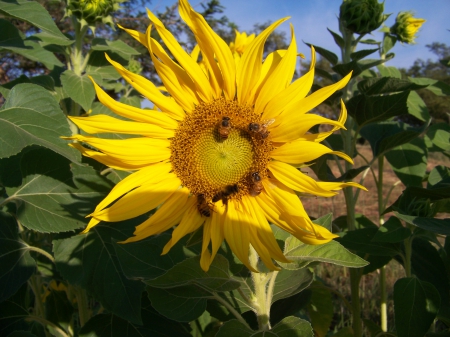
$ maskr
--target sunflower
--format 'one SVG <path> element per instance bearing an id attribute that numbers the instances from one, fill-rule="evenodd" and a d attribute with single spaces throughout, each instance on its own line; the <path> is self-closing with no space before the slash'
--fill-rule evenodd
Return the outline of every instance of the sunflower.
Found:
<path id="1" fill-rule="evenodd" d="M 278 245 L 269 224 L 274 224 L 305 243 L 314 245 L 326 243 L 337 236 L 324 228 L 312 223 L 303 207 L 298 195 L 309 194 L 324 197 L 334 196 L 338 190 L 348 186 L 363 187 L 353 182 L 318 182 L 298 169 L 322 155 L 333 154 L 352 162 L 346 154 L 334 151 L 319 143 L 336 130 L 343 128 L 347 115 L 343 102 L 339 119 L 334 121 L 308 112 L 348 83 L 350 74 L 338 82 L 308 95 L 313 82 L 315 61 L 315 51 L 311 50 L 311 67 L 305 75 L 292 82 L 296 64 L 297 46 L 292 25 L 290 45 L 287 50 L 278 50 L 270 54 L 262 62 L 264 44 L 271 32 L 288 18 L 276 21 L 251 41 L 242 54 L 236 53 L 212 30 L 201 15 L 194 11 L 186 0 L 180 0 L 179 9 L 181 16 L 195 35 L 203 65 L 197 63 L 198 53 L 187 53 L 153 13 L 147 12 L 152 23 L 145 33 L 122 28 L 147 47 L 156 69 L 169 95 L 163 95 L 151 81 L 126 69 L 108 57 L 109 61 L 128 83 L 153 103 L 157 109 L 151 110 L 138 108 L 115 101 L 94 83 L 99 101 L 115 113 L 129 120 L 119 119 L 104 115 L 70 118 L 75 124 L 89 134 L 110 133 L 131 134 L 135 137 L 117 140 L 80 135 L 65 138 L 76 141 L 70 145 L 90 157 L 114 169 L 136 171 L 116 185 L 105 199 L 98 204 L 84 233 L 100 222 L 116 222 L 136 217 L 157 208 L 156 212 L 136 228 L 133 236 L 124 242 L 134 242 L 163 232 L 174 227 L 170 241 L 165 246 L 162 253 L 166 254 L 181 238 L 203 226 L 203 239 L 200 265 L 207 271 L 224 239 L 235 254 L 250 270 L 255 271 L 249 262 L 250 244 L 268 268 L 275 270 L 280 269 L 273 261 L 288 262 Z M 309 128 L 319 124 L 332 125 L 332 131 L 314 134 L 308 133 Z M 156 29 L 171 55 L 151 35 L 152 26 Z"/>

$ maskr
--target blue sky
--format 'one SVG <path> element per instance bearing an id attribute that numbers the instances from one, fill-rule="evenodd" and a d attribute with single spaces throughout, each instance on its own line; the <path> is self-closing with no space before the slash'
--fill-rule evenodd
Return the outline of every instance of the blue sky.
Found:
<path id="1" fill-rule="evenodd" d="M 338 32 L 338 25 L 337 18 L 341 1 L 337 0 L 220 0 L 221 4 L 226 8 L 224 14 L 238 25 L 241 31 L 253 29 L 253 23 L 262 23 L 269 20 L 274 21 L 282 17 L 291 16 L 289 22 L 293 23 L 298 44 L 298 51 L 304 53 L 309 59 L 309 51 L 307 46 L 300 42 L 303 41 L 317 45 L 333 51 L 339 55 L 339 51 L 327 29 Z M 385 13 L 393 13 L 386 23 L 387 27 L 393 25 L 396 16 L 399 11 L 412 10 L 417 18 L 423 18 L 427 20 L 419 32 L 415 45 L 403 45 L 398 42 L 392 51 L 397 56 L 386 65 L 409 68 L 417 58 L 437 60 L 435 56 L 424 46 L 433 42 L 439 42 L 450 45 L 450 0 L 385 0 Z M 163 11 L 165 7 L 174 4 L 176 0 L 152 0 L 149 9 L 157 11 Z M 201 11 L 200 0 L 190 0 L 191 4 L 196 10 Z M 277 30 L 285 31 L 289 37 L 289 23 L 284 23 Z M 375 32 L 371 38 L 378 40 L 382 38 L 382 33 Z"/>

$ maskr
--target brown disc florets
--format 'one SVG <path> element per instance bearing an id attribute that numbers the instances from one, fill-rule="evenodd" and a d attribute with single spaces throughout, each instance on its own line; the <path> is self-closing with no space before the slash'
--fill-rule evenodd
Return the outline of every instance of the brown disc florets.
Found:
<path id="1" fill-rule="evenodd" d="M 209 202 L 220 193 L 227 191 L 232 191 L 228 199 L 239 198 L 250 193 L 252 186 L 252 173 L 257 172 L 263 178 L 267 176 L 266 168 L 270 159 L 269 154 L 272 149 L 270 137 L 264 137 L 257 133 L 249 131 L 249 124 L 254 123 L 260 123 L 260 116 L 254 113 L 251 107 L 241 105 L 235 101 L 220 98 L 208 103 L 202 103 L 196 107 L 192 113 L 186 115 L 185 119 L 181 122 L 171 142 L 171 162 L 175 173 L 186 187 L 195 195 L 200 195 Z"/>

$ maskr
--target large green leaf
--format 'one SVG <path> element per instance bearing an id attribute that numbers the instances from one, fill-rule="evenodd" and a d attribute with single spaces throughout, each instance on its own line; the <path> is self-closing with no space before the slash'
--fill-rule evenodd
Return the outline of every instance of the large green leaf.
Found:
<path id="1" fill-rule="evenodd" d="M 79 332 L 79 337 L 134 337 L 153 336 L 170 337 L 174 336 L 185 337 L 191 336 L 189 333 L 189 325 L 172 321 L 157 313 L 151 306 L 148 299 L 143 299 L 141 315 L 143 323 L 138 325 L 111 314 L 100 314 L 93 317 L 83 326 Z"/>
<path id="2" fill-rule="evenodd" d="M 140 53 L 122 41 L 121 40 L 109 41 L 105 39 L 101 38 L 95 38 L 92 42 L 92 50 L 109 52 L 108 51 L 115 52 L 125 59 L 129 60 L 131 56 L 139 55 Z"/>
<path id="3" fill-rule="evenodd" d="M 0 3 L 0 11 L 4 14 L 29 23 L 45 32 L 58 38 L 68 40 L 68 38 L 63 35 L 54 22 L 51 16 L 41 4 L 37 1 L 17 0 L 2 0 Z"/>
<path id="4" fill-rule="evenodd" d="M 72 70 L 66 70 L 61 76 L 61 81 L 64 91 L 67 93 L 68 97 L 72 98 L 76 103 L 80 104 L 82 108 L 86 111 L 90 109 L 93 101 L 95 97 L 95 92 L 93 84 L 89 78 L 85 75 L 79 76 L 75 74 Z"/>
<path id="5" fill-rule="evenodd" d="M 408 223 L 416 226 L 425 230 L 445 235 L 450 235 L 450 218 L 442 219 L 426 217 L 422 217 L 410 215 L 402 214 L 395 211 L 395 215 L 400 219 Z"/>
<path id="6" fill-rule="evenodd" d="M 381 75 L 387 77 L 392 77 L 400 79 L 402 78 L 402 75 L 398 68 L 391 66 L 379 65 L 377 68 Z"/>
<path id="7" fill-rule="evenodd" d="M 33 41 L 38 41 L 40 45 L 44 47 L 48 47 L 53 45 L 62 46 L 68 46 L 74 43 L 76 41 L 73 39 L 68 39 L 64 34 L 64 38 L 60 36 L 53 35 L 47 32 L 43 31 L 43 32 L 38 33 L 31 36 L 30 39 L 35 40 Z"/>
<path id="8" fill-rule="evenodd" d="M 450 85 L 447 84 L 441 81 L 429 78 L 419 78 L 409 77 L 408 79 L 412 82 L 416 83 L 420 85 L 428 85 L 427 90 L 429 90 L 435 94 L 439 96 L 449 96 L 450 94 Z"/>
<path id="9" fill-rule="evenodd" d="M 112 187 L 111 182 L 89 167 L 77 166 L 71 166 L 68 160 L 46 149 L 39 148 L 24 154 L 21 160 L 22 183 L 18 188 L 7 188 L 8 197 L 4 202 L 14 202 L 18 207 L 17 216 L 23 226 L 41 232 L 61 232 L 83 227 L 87 222 L 85 216 L 93 211 L 96 205 Z"/>
<path id="10" fill-rule="evenodd" d="M 167 232 L 157 236 L 153 236 L 137 242 L 126 244 L 114 244 L 115 251 L 120 262 L 124 273 L 129 279 L 153 279 L 160 276 L 180 262 L 187 258 L 182 242 L 176 245 L 166 254 L 161 256 L 162 249 L 172 236 Z"/>
<path id="11" fill-rule="evenodd" d="M 412 277 L 398 279 L 394 286 L 394 296 L 395 324 L 398 337 L 423 337 L 428 330 L 436 315 L 439 309 L 440 303 L 440 297 L 438 292 L 435 287 L 431 284 Z"/>
<path id="12" fill-rule="evenodd" d="M 385 155 L 394 172 L 405 186 L 422 186 L 422 181 L 426 172 L 427 162 L 427 149 L 424 140 L 420 138 L 415 138 L 409 143 L 404 144 L 394 148 L 387 152 Z"/>
<path id="13" fill-rule="evenodd" d="M 153 287 L 162 288 L 164 289 L 190 285 L 193 284 L 211 292 L 217 292 L 230 291 L 238 288 L 241 284 L 237 281 L 232 279 L 229 270 L 229 264 L 226 258 L 219 254 L 218 254 L 213 261 L 208 272 L 203 271 L 200 266 L 200 257 L 196 256 L 185 260 L 179 263 L 162 275 L 152 280 L 146 281 L 147 284 Z"/>
<path id="14" fill-rule="evenodd" d="M 329 61 L 332 65 L 336 65 L 338 61 L 338 56 L 332 52 L 324 48 L 308 43 L 304 43 L 309 46 L 309 47 L 314 46 L 315 49 L 317 53 L 318 53 L 323 57 Z"/>
<path id="15" fill-rule="evenodd" d="M 367 95 L 377 95 L 397 92 L 411 90 L 417 90 L 426 87 L 426 85 L 419 85 L 406 80 L 399 79 L 391 77 L 382 77 L 380 78 L 372 78 L 364 80 L 358 83 L 358 89 L 363 93 Z"/>
<path id="16" fill-rule="evenodd" d="M 407 102 L 408 112 L 408 113 L 413 116 L 422 121 L 427 122 L 430 118 L 429 110 L 428 109 L 425 103 L 419 95 L 414 91 L 413 91 L 409 94 Z"/>
<path id="17" fill-rule="evenodd" d="M 313 332 L 312 328 L 309 322 L 294 316 L 290 316 L 285 318 L 274 326 L 271 331 L 271 332 L 275 334 L 279 337 L 313 337 L 315 336 Z"/>
<path id="18" fill-rule="evenodd" d="M 350 57 L 351 59 L 356 61 L 362 59 L 367 56 L 379 51 L 379 48 L 374 48 L 376 49 L 366 49 L 357 51 L 350 54 Z"/>
<path id="19" fill-rule="evenodd" d="M 18 225 L 15 219 L 10 215 L 0 211 L 0 265 L 2 266 L 0 269 L 0 302 L 2 302 L 14 294 L 30 277 L 34 272 L 36 268 L 36 264 L 34 260 L 30 255 L 27 245 L 19 238 Z"/>
<path id="20" fill-rule="evenodd" d="M 39 86 L 32 84 L 19 84 L 11 90 L 6 102 L 0 110 L 0 158 L 4 158 L 18 153 L 24 148 L 31 145 L 39 145 L 50 149 L 74 162 L 79 162 L 80 156 L 79 152 L 67 146 L 67 142 L 61 139 L 60 136 L 69 136 L 71 133 L 68 123 L 58 104 L 49 92 Z"/>
<path id="21" fill-rule="evenodd" d="M 256 332 L 247 327 L 245 324 L 235 319 L 226 322 L 222 325 L 215 336 L 216 337 L 246 337 L 255 336 Z M 267 335 L 269 337 L 273 336 L 273 334 Z"/>
<path id="22" fill-rule="evenodd" d="M 311 283 L 313 279 L 313 275 L 311 271 L 306 268 L 303 269 L 293 270 L 282 269 L 278 274 L 276 278 L 273 293 L 272 303 L 278 300 L 293 296 L 299 293 L 308 287 Z"/>
<path id="23" fill-rule="evenodd" d="M 328 331 L 333 318 L 334 311 L 333 309 L 332 294 L 329 288 L 323 286 L 321 282 L 315 281 L 309 289 L 312 293 L 310 300 L 308 304 L 308 313 L 311 320 L 311 324 L 314 329 L 317 337 L 325 337 Z"/>
<path id="24" fill-rule="evenodd" d="M 63 65 L 54 54 L 45 49 L 38 43 L 30 39 L 26 39 L 23 33 L 20 32 L 13 24 L 6 20 L 0 18 L 0 30 L 2 33 L 0 36 L 0 50 L 4 49 L 21 55 L 31 60 L 43 63 L 48 69 L 52 69 L 56 66 L 62 67 Z"/>
<path id="25" fill-rule="evenodd" d="M 411 235 L 412 231 L 408 228 L 402 225 L 398 218 L 391 216 L 383 225 L 379 227 L 378 231 L 372 239 L 373 241 L 378 242 L 384 242 L 393 243 L 402 242 Z"/>
<path id="26" fill-rule="evenodd" d="M 319 245 L 310 245 L 302 243 L 301 241 L 293 237 L 291 237 L 286 240 L 284 252 L 287 258 L 293 262 L 286 264 L 282 264 L 283 268 L 292 269 L 304 268 L 309 264 L 316 261 L 330 263 L 337 265 L 356 268 L 363 267 L 368 263 L 358 256 L 350 252 L 336 241 L 331 241 L 325 244 Z"/>
<path id="27" fill-rule="evenodd" d="M 361 128 L 360 133 L 362 137 L 369 141 L 374 156 L 377 157 L 387 151 L 397 146 L 407 143 L 421 134 L 424 128 L 414 128 L 404 123 L 392 121 L 381 122 L 372 124 L 368 124 Z"/>
<path id="28" fill-rule="evenodd" d="M 130 236 L 134 228 L 142 219 L 137 219 L 120 223 L 115 223 L 110 226 L 100 224 L 96 226 L 87 234 L 76 235 L 67 239 L 53 240 L 53 250 L 56 262 L 56 266 L 61 275 L 73 285 L 78 285 L 86 289 L 95 298 L 100 301 L 104 308 L 116 315 L 135 324 L 142 324 L 141 315 L 141 295 L 145 286 L 141 281 L 127 279 L 122 271 L 113 246 L 117 240 L 124 240 Z"/>
<path id="29" fill-rule="evenodd" d="M 432 145 L 429 149 L 429 151 L 437 152 L 446 151 L 450 151 L 450 125 L 446 123 L 438 123 L 430 126 L 427 132 L 425 137 Z"/>
<path id="30" fill-rule="evenodd" d="M 384 96 L 372 96 L 356 95 L 347 103 L 348 113 L 356 120 L 360 127 L 367 124 L 386 120 L 392 117 L 409 113 L 408 112 L 406 103 L 410 91 L 405 91 L 400 93 Z"/>
<path id="31" fill-rule="evenodd" d="M 333 31 L 328 28 L 327 29 L 333 37 L 335 41 L 335 42 L 339 47 L 343 48 L 345 44 L 345 42 L 341 35 Z"/>

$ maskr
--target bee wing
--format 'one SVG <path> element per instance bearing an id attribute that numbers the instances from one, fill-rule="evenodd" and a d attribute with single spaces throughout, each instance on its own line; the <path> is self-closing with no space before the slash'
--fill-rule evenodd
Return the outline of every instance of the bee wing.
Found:
<path id="1" fill-rule="evenodd" d="M 268 120 L 263 122 L 264 127 L 268 127 L 269 126 L 275 122 L 275 119 L 270 119 Z"/>

